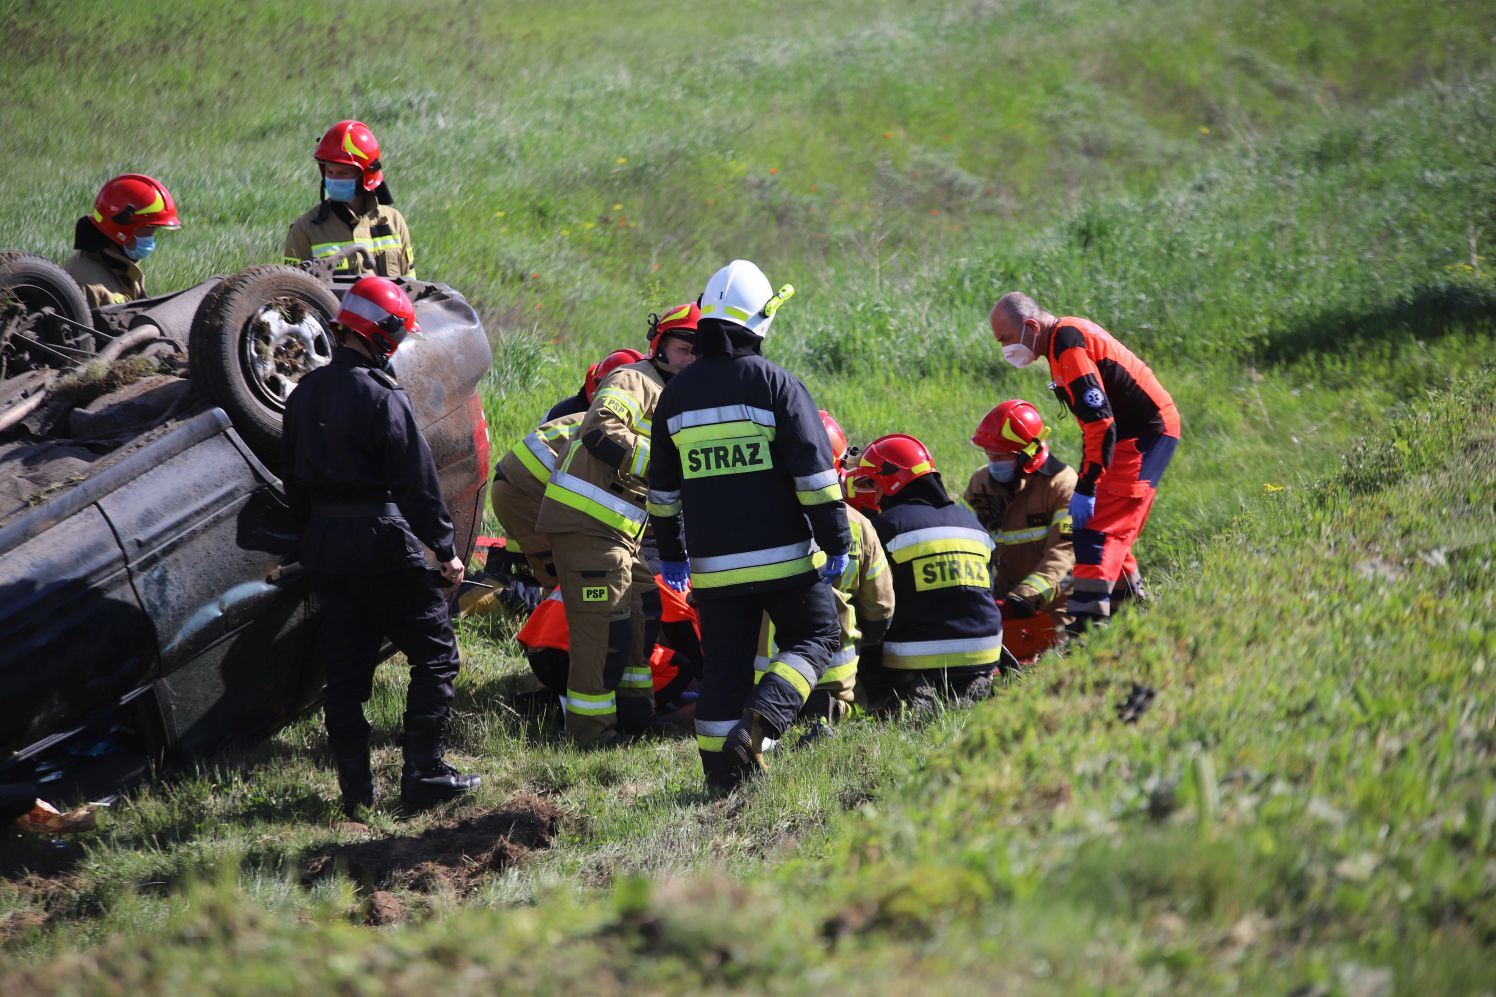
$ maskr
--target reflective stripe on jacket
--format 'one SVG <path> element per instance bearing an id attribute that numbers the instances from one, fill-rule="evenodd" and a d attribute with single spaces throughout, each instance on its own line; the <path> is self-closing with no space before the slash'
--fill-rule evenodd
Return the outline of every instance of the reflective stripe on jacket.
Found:
<path id="1" fill-rule="evenodd" d="M 386 277 L 415 277 L 415 258 L 407 223 L 399 211 L 390 205 L 375 204 L 372 210 L 358 215 L 345 204 L 325 202 L 297 219 L 291 224 L 283 249 L 284 261 L 291 264 L 306 260 L 327 258 L 351 246 L 363 246 L 374 256 L 374 266 L 370 270 L 357 255 L 341 262 L 337 273 L 358 275 L 373 274 Z"/>
<path id="2" fill-rule="evenodd" d="M 618 536 L 637 545 L 647 522 L 645 477 L 649 471 L 651 419 L 665 382 L 654 361 L 645 360 L 618 368 L 603 382 L 546 485 L 537 525 L 541 532 L 552 535 L 573 532 Z"/>

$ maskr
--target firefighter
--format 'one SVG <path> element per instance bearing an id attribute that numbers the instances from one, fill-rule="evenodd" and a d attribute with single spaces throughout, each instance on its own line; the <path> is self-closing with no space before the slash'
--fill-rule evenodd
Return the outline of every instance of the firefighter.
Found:
<path id="1" fill-rule="evenodd" d="M 860 643 L 879 644 L 895 610 L 894 591 L 882 545 L 870 521 L 861 512 L 849 507 L 847 511 L 851 541 L 848 553 L 850 564 L 841 577 L 833 583 L 840 627 L 840 645 L 800 712 L 800 718 L 812 722 L 802 741 L 830 734 L 834 724 L 854 712 Z M 857 453 L 849 447 L 846 434 L 831 414 L 821 409 L 819 413 L 828 436 L 840 478 L 844 483 L 849 474 L 848 456 Z M 765 619 L 755 666 L 757 683 L 770 667 L 773 632 L 771 624 Z"/>
<path id="2" fill-rule="evenodd" d="M 326 668 L 325 719 L 346 813 L 372 804 L 375 792 L 369 757 L 370 728 L 363 713 L 385 637 L 406 655 L 411 669 L 404 719 L 403 804 L 414 809 L 459 796 L 480 784 L 479 777 L 461 774 L 443 759 L 443 741 L 460 660 L 449 617 L 447 591 L 428 567 L 426 548 L 435 553 L 441 583 L 454 588 L 462 582 L 465 568 L 455 549 L 454 527 L 440 488 L 437 469 L 407 396 L 390 371 L 389 359 L 408 334 L 419 330 L 411 302 L 394 282 L 378 277 L 364 277 L 347 291 L 332 326 L 341 343 L 331 362 L 304 377 L 288 400 L 284 418 L 282 465 L 291 506 L 305 519 L 299 553 L 322 611 L 315 648 Z"/>
<path id="3" fill-rule="evenodd" d="M 1148 367 L 1102 327 L 1082 317 L 1056 318 L 1026 295 L 1015 291 L 1000 298 L 990 314 L 991 327 L 1007 361 L 1021 369 L 1041 355 L 1048 360 L 1054 393 L 1078 419 L 1084 432 L 1084 454 L 1070 507 L 1075 548 L 1074 591 L 1069 600 L 1073 633 L 1107 621 L 1120 598 L 1143 598 L 1142 580 L 1132 549 L 1148 518 L 1159 484 L 1180 439 L 1180 419 L 1173 400 Z"/>
<path id="4" fill-rule="evenodd" d="M 97 308 L 141 299 L 147 295 L 140 263 L 155 250 L 157 232 L 181 227 L 172 196 L 160 182 L 148 176 L 132 173 L 115 177 L 104 184 L 96 197 L 92 214 L 78 218 L 75 228 L 75 252 L 62 266 L 82 289 L 91 308 Z"/>
<path id="5" fill-rule="evenodd" d="M 994 594 L 1001 603 L 1006 646 L 1019 660 L 1030 660 L 1052 643 L 1056 629 L 1070 622 L 1066 609 L 1074 560 L 1069 506 L 1077 479 L 1074 470 L 1051 454 L 1045 442 L 1049 432 L 1036 408 L 1029 402 L 1015 399 L 999 403 L 982 418 L 970 440 L 987 455 L 987 465 L 972 474 L 964 498 L 997 544 L 993 558 Z"/>
<path id="6" fill-rule="evenodd" d="M 871 482 L 879 494 L 880 511 L 871 519 L 891 565 L 897 610 L 881 645 L 863 643 L 861 671 L 866 692 L 875 708 L 901 701 L 924 707 L 940 696 L 972 701 L 990 696 L 993 672 L 1003 660 L 1002 617 L 991 595 L 991 557 L 995 544 L 974 514 L 950 499 L 928 449 L 913 436 L 893 434 L 877 438 L 862 453 L 853 476 Z"/>
<path id="7" fill-rule="evenodd" d="M 338 264 L 338 275 L 375 274 L 390 278 L 415 277 L 415 259 L 407 222 L 396 208 L 384 176 L 379 144 L 368 127 L 355 119 L 336 123 L 323 137 L 312 154 L 319 167 L 319 204 L 291 223 L 282 254 L 287 264 L 328 257 L 356 245 L 367 249 L 374 260 L 371 268 L 356 254 Z"/>
<path id="8" fill-rule="evenodd" d="M 513 447 L 497 464 L 490 494 L 492 511 L 511 542 L 518 545 L 536 579 L 543 587 L 552 588 L 558 583 L 549 538 L 536 527 L 545 488 L 558 461 L 574 438 L 586 411 L 586 407 L 580 412 L 548 420 Z M 611 352 L 601 361 L 589 367 L 583 390 L 589 407 L 600 382 L 620 366 L 642 360 L 644 356 L 631 348 Z"/>
<path id="9" fill-rule="evenodd" d="M 850 533 L 834 456 L 810 394 L 799 380 L 762 357 L 762 345 L 776 311 L 794 292 L 788 284 L 776 294 L 758 266 L 736 259 L 713 275 L 702 296 L 696 363 L 671 382 L 660 399 L 648 501 L 665 581 L 679 592 L 692 584 L 700 617 L 704 675 L 694 718 L 707 788 L 714 796 L 730 792 L 751 772 L 763 769 L 765 741 L 779 738 L 799 713 L 842 643 L 832 584 L 849 570 Z M 753 663 L 764 613 L 774 623 L 777 651 L 757 685 Z M 812 558 L 817 544 L 828 557 L 818 573 Z"/>
<path id="10" fill-rule="evenodd" d="M 692 362 L 691 344 L 700 310 L 693 304 L 682 304 L 651 324 L 651 352 L 646 359 L 617 368 L 599 388 L 545 488 L 535 532 L 548 536 L 571 635 L 566 717 L 568 735 L 580 746 L 600 747 L 618 743 L 620 736 L 647 732 L 653 715 L 649 674 L 645 660 L 644 594 L 655 575 L 639 555 L 646 522 L 646 477 L 651 459 L 651 426 L 657 401 L 668 382 Z"/>

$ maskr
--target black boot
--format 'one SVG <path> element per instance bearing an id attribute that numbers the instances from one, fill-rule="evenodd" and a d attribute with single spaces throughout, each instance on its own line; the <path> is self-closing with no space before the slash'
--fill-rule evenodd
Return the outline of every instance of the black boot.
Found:
<path id="1" fill-rule="evenodd" d="M 760 715 L 751 709 L 746 709 L 742 718 L 729 732 L 726 738 L 724 749 L 729 756 L 735 758 L 741 768 L 749 772 L 762 772 L 768 769 L 763 756 L 764 744 L 770 733 L 768 726 Z"/>
<path id="2" fill-rule="evenodd" d="M 443 759 L 443 749 L 440 725 L 413 725 L 408 722 L 405 737 L 401 790 L 401 804 L 408 809 L 420 809 L 456 798 L 481 785 L 481 777 L 461 773 Z"/>
<path id="3" fill-rule="evenodd" d="M 359 807 L 372 807 L 376 797 L 375 784 L 371 767 L 367 743 L 333 744 L 334 757 L 344 815 L 356 820 Z"/>

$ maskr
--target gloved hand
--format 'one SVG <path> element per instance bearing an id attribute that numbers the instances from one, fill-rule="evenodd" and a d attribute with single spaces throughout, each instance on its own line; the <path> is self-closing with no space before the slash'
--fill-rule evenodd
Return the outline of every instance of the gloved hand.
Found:
<path id="1" fill-rule="evenodd" d="M 1036 614 L 1036 607 L 1027 599 L 1019 595 L 1011 594 L 1004 599 L 1004 607 L 1006 615 L 1016 618 L 1029 618 Z"/>
<path id="2" fill-rule="evenodd" d="M 1069 509 L 1072 521 L 1072 528 L 1076 530 L 1085 529 L 1094 512 L 1095 504 L 1095 495 L 1085 495 L 1075 492 L 1070 502 Z"/>
<path id="3" fill-rule="evenodd" d="M 667 586 L 677 592 L 686 592 L 690 585 L 690 563 L 688 559 L 681 561 L 672 561 L 660 560 L 660 567 L 661 575 Z"/>
<path id="4" fill-rule="evenodd" d="M 821 581 L 826 584 L 834 586 L 839 582 L 850 564 L 849 554 L 844 552 L 833 555 L 829 555 L 826 562 L 821 568 L 819 573 Z"/>

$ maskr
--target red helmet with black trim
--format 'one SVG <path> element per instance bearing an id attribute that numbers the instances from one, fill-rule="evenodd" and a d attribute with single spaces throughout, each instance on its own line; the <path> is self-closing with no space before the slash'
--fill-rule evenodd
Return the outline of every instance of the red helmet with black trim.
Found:
<path id="1" fill-rule="evenodd" d="M 613 351 L 600 361 L 589 367 L 584 378 L 584 396 L 590 405 L 598 388 L 608 375 L 620 367 L 644 359 L 644 355 L 638 351 L 630 348 L 624 348 Z"/>
<path id="2" fill-rule="evenodd" d="M 371 130 L 360 121 L 350 119 L 339 122 L 330 128 L 319 142 L 314 152 L 314 159 L 320 163 L 335 163 L 355 166 L 361 170 L 362 177 L 361 186 L 364 191 L 373 191 L 384 181 L 379 144 Z"/>
<path id="3" fill-rule="evenodd" d="M 390 279 L 367 275 L 355 283 L 344 295 L 340 309 L 334 319 L 335 324 L 363 339 L 378 358 L 385 358 L 393 354 L 409 333 L 420 332 L 413 306 L 404 291 Z"/>
<path id="4" fill-rule="evenodd" d="M 983 417 L 971 439 L 972 443 L 994 458 L 1003 455 L 1017 455 L 1020 469 L 1026 472 L 1034 472 L 1045 462 L 1049 453 L 1045 440 L 1049 433 L 1037 408 L 1027 401 L 1015 399 L 999 403 Z"/>
<path id="5" fill-rule="evenodd" d="M 662 316 L 651 316 L 649 339 L 651 357 L 660 356 L 660 344 L 665 336 L 673 333 L 690 340 L 696 331 L 701 315 L 700 309 L 696 302 L 688 302 L 671 309 Z"/>
<path id="6" fill-rule="evenodd" d="M 852 472 L 854 479 L 872 482 L 881 496 L 896 495 L 915 480 L 935 472 L 933 456 L 920 440 L 905 434 L 889 434 L 875 440 L 862 451 L 858 465 Z"/>
<path id="7" fill-rule="evenodd" d="M 147 175 L 131 173 L 115 177 L 105 183 L 96 197 L 91 218 L 93 225 L 113 243 L 127 247 L 131 246 L 139 227 L 148 226 L 177 229 L 180 225 L 173 198 L 162 183 Z"/>

